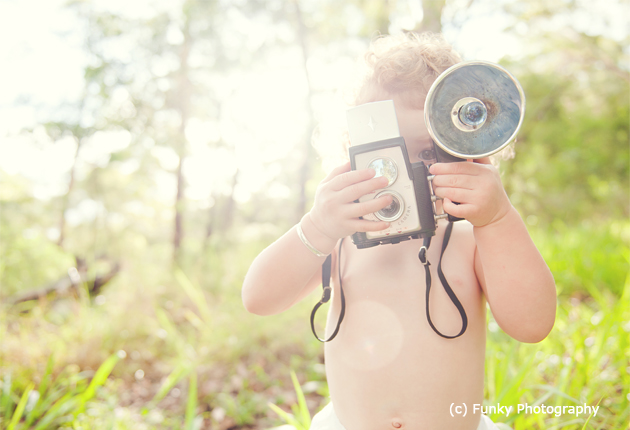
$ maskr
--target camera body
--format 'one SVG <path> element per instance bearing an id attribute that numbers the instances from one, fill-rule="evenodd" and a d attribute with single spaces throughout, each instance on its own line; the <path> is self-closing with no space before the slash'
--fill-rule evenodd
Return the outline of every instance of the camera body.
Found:
<path id="1" fill-rule="evenodd" d="M 406 240 L 434 236 L 437 226 L 428 169 L 424 163 L 410 163 L 404 139 L 399 133 L 393 100 L 387 100 L 358 106 L 348 111 L 348 120 L 351 144 L 349 151 L 352 170 L 372 168 L 376 171 L 376 176 L 386 176 L 389 181 L 387 186 L 361 197 L 359 203 L 386 195 L 391 195 L 393 200 L 390 205 L 375 213 L 366 215 L 363 219 L 388 221 L 392 225 L 387 229 L 375 232 L 358 232 L 352 235 L 353 243 L 359 248 L 365 248 L 383 244 L 394 244 Z"/>

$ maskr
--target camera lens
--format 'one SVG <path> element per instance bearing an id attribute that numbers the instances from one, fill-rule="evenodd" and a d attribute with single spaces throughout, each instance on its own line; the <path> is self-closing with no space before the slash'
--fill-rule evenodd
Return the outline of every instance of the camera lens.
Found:
<path id="1" fill-rule="evenodd" d="M 487 112 L 486 108 L 483 103 L 477 101 L 473 101 L 462 106 L 459 113 L 459 117 L 462 122 L 467 125 L 472 126 L 477 126 L 483 124 L 485 121 L 487 116 Z"/>
<path id="2" fill-rule="evenodd" d="M 396 163 L 391 159 L 387 157 L 381 157 L 373 160 L 369 163 L 368 168 L 374 169 L 376 173 L 375 177 L 385 176 L 388 180 L 388 186 L 392 185 L 395 181 L 397 177 L 397 170 Z"/>
<path id="3" fill-rule="evenodd" d="M 392 203 L 375 213 L 373 214 L 380 220 L 389 222 L 394 221 L 399 218 L 402 214 L 404 210 L 404 201 L 402 197 L 397 193 L 393 191 L 384 191 L 380 193 L 374 198 L 380 197 L 384 195 L 392 195 Z"/>

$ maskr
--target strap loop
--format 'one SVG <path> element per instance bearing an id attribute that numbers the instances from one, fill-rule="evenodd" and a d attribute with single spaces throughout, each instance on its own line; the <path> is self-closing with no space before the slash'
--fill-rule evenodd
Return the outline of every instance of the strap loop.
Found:
<path id="1" fill-rule="evenodd" d="M 322 304 L 326 303 L 330 300 L 332 288 L 329 286 L 325 286 L 327 287 L 323 287 L 323 293 L 322 297 L 320 301 Z"/>
<path id="2" fill-rule="evenodd" d="M 445 231 L 438 267 L 438 275 L 443 287 L 451 300 L 459 312 L 462 322 L 462 327 L 459 333 L 451 336 L 445 335 L 438 330 L 433 323 L 430 316 L 429 303 L 431 284 L 431 276 L 428 264 L 423 263 L 425 268 L 426 276 L 426 314 L 428 322 L 432 329 L 441 337 L 449 339 L 454 339 L 463 335 L 467 328 L 468 321 L 465 310 L 447 281 L 441 269 L 442 257 L 449 242 L 453 226 L 453 222 L 449 222 Z M 420 261 L 422 262 L 422 259 L 419 254 Z"/>
<path id="3" fill-rule="evenodd" d="M 428 250 L 428 247 L 424 245 L 420 248 L 420 250 L 418 256 L 418 257 L 422 264 L 426 266 L 430 264 L 427 259 L 426 254 Z"/>
<path id="4" fill-rule="evenodd" d="M 315 305 L 311 313 L 310 320 L 312 332 L 318 341 L 323 342 L 328 342 L 335 338 L 339 331 L 340 327 L 345 315 L 345 296 L 343 290 L 341 279 L 341 252 L 343 239 L 340 240 L 338 251 L 338 261 L 339 283 L 339 287 L 341 303 L 341 309 L 338 321 L 335 330 L 328 339 L 322 339 L 317 335 L 314 322 L 316 312 L 321 306 L 329 301 L 331 297 L 332 288 L 330 287 L 332 259 L 330 254 L 328 255 L 322 267 L 322 286 L 323 288 L 322 297 L 319 302 Z"/>

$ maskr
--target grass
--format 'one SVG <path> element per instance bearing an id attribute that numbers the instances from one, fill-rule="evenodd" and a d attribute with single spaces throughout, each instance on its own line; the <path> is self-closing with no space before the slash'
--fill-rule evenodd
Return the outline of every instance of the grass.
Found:
<path id="1" fill-rule="evenodd" d="M 54 379 L 52 373 L 54 362 L 53 357 L 49 359 L 44 376 L 37 390 L 34 390 L 35 384 L 30 381 L 23 391 L 18 402 L 14 401 L 17 397 L 14 390 L 10 373 L 5 374 L 2 384 L 2 395 L 0 399 L 1 410 L 3 411 L 1 425 L 9 430 L 30 429 L 41 430 L 58 427 L 63 423 L 76 420 L 78 416 L 84 412 L 86 405 L 96 395 L 96 389 L 104 384 L 117 362 L 126 356 L 123 350 L 108 357 L 92 376 L 88 384 L 88 376 L 85 372 L 77 374 L 61 375 Z"/>
<path id="2" fill-rule="evenodd" d="M 265 319 L 245 313 L 240 300 L 240 282 L 250 262 L 263 245 L 235 244 L 229 249 L 205 255 L 211 266 L 192 261 L 175 271 L 153 258 L 126 271 L 92 305 L 83 297 L 71 297 L 35 306 L 26 314 L 5 305 L 0 308 L 0 429 L 189 429 L 267 429 L 287 422 L 297 428 L 308 428 L 311 416 L 327 403 L 327 388 L 323 367 L 323 347 L 313 338 L 307 321 L 311 306 L 318 300 L 319 291 L 286 313 Z M 560 291 L 556 326 L 546 341 L 533 345 L 517 343 L 500 331 L 489 315 L 486 367 L 486 404 L 567 406 L 584 404 L 601 406 L 596 416 L 579 416 L 514 413 L 508 417 L 493 415 L 494 422 L 503 422 L 515 429 L 624 429 L 630 418 L 630 307 L 630 283 L 628 279 L 628 224 L 620 223 L 599 227 L 584 225 L 572 229 L 557 223 L 548 230 L 536 229 L 531 233 L 553 271 Z"/>
<path id="3" fill-rule="evenodd" d="M 309 430 L 311 423 L 311 417 L 310 412 L 307 406 L 303 390 L 297 379 L 295 372 L 291 371 L 291 377 L 294 389 L 298 400 L 297 405 L 293 405 L 292 408 L 293 414 L 288 413 L 283 410 L 273 403 L 269 403 L 269 407 L 285 421 L 289 425 L 293 426 L 297 430 Z"/>
<path id="4" fill-rule="evenodd" d="M 630 417 L 629 397 L 630 377 L 628 366 L 630 345 L 628 341 L 630 329 L 628 318 L 630 295 L 630 285 L 626 284 L 622 298 L 604 293 L 607 303 L 604 307 L 592 300 L 579 301 L 568 298 L 560 302 L 556 327 L 545 341 L 534 345 L 520 344 L 499 331 L 490 331 L 487 347 L 486 368 L 486 398 L 490 404 L 516 405 L 520 404 L 553 406 L 600 405 L 597 416 L 591 416 L 587 428 L 592 429 L 623 429 Z M 494 420 L 510 424 L 515 430 L 529 428 L 552 429 L 581 429 L 589 414 L 577 417 L 524 413 L 514 414 L 507 419 L 497 414 L 491 416 Z M 496 327 L 491 320 L 490 327 Z"/>

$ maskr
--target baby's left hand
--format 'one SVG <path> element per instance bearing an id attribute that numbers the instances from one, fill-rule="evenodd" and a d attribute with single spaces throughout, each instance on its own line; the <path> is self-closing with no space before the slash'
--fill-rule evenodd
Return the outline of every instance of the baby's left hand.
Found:
<path id="1" fill-rule="evenodd" d="M 501 182 L 499 172 L 490 162 L 488 157 L 468 162 L 438 163 L 432 165 L 429 170 L 435 177 L 432 182 L 435 195 L 443 198 L 443 207 L 445 212 L 457 217 L 464 218 L 477 227 L 488 225 L 502 219 L 510 210 L 511 204 Z M 457 201 L 459 205 L 452 203 Z"/>

